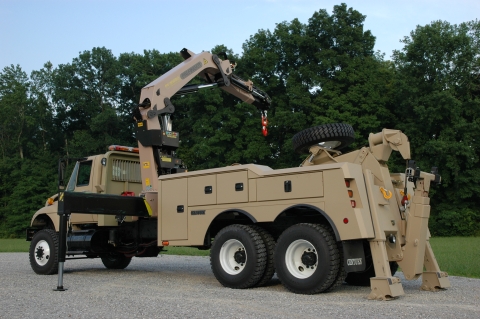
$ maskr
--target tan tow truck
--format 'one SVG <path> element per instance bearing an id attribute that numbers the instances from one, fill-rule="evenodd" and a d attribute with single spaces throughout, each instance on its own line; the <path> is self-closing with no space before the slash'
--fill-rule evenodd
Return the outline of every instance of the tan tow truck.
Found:
<path id="1" fill-rule="evenodd" d="M 31 226 L 27 231 L 27 240 L 31 240 L 30 263 L 35 272 L 41 274 L 59 273 L 57 290 L 63 290 L 63 268 L 66 259 L 99 257 L 107 268 L 122 269 L 128 266 L 132 257 L 155 257 L 165 246 L 188 246 L 210 250 L 211 269 L 221 285 L 232 288 L 247 288 L 265 285 L 275 273 L 286 288 L 295 293 L 312 294 L 331 290 L 344 282 L 371 286 L 370 299 L 390 299 L 404 294 L 400 279 L 393 276 L 399 265 L 408 281 L 422 276 L 421 289 L 432 291 L 450 286 L 448 275 L 440 270 L 429 243 L 428 219 L 430 214 L 429 193 L 431 184 L 441 182 L 435 167 L 429 173 L 420 171 L 410 159 L 410 145 L 407 137 L 400 131 L 387 129 L 369 136 L 369 145 L 344 155 L 339 151 L 354 140 L 353 128 L 346 124 L 327 124 L 300 131 L 293 139 L 294 151 L 309 153 L 300 167 L 275 170 L 265 166 L 249 164 L 188 172 L 174 152 L 179 146 L 179 134 L 172 131 L 171 115 L 175 110 L 170 98 L 177 94 L 186 94 L 202 88 L 216 86 L 259 108 L 263 115 L 262 122 L 266 127 L 266 111 L 271 103 L 268 95 L 233 74 L 233 67 L 227 59 L 204 51 L 198 55 L 184 48 L 181 53 L 185 61 L 142 89 L 140 103 L 133 113 L 137 129 L 138 149 L 113 145 L 107 153 L 78 160 L 66 188 L 59 182 L 59 193 L 48 200 L 45 206 L 33 216 Z M 392 151 L 398 151 L 408 163 L 406 173 L 390 173 L 386 164 Z M 206 81 L 206 85 L 185 85 L 198 75 Z"/>

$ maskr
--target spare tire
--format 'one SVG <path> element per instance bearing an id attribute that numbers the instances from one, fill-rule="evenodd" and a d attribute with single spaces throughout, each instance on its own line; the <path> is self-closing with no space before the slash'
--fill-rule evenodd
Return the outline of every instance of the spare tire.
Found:
<path id="1" fill-rule="evenodd" d="M 354 131 L 351 125 L 343 123 L 334 123 L 330 124 L 326 124 L 313 127 L 303 130 L 293 136 L 292 141 L 294 151 L 301 154 L 304 153 L 308 153 L 310 147 L 316 144 L 321 144 L 322 147 L 338 150 L 345 148 L 354 141 Z"/>

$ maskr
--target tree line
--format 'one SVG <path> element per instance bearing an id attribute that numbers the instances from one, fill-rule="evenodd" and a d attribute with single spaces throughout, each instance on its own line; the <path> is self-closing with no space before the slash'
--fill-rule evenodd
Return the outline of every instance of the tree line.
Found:
<path id="1" fill-rule="evenodd" d="M 355 130 L 356 140 L 351 149 L 367 145 L 368 135 L 389 128 L 402 130 L 410 139 L 413 157 L 425 172 L 437 165 L 442 176 L 442 184 L 434 188 L 430 224 L 432 234 L 440 236 L 463 236 L 480 235 L 480 165 L 480 24 L 477 20 L 454 25 L 444 21 L 436 21 L 424 26 L 419 26 L 403 39 L 403 49 L 394 52 L 390 60 L 385 59 L 384 54 L 374 51 L 375 36 L 364 28 L 365 15 L 342 4 L 335 7 L 330 15 L 326 10 L 315 11 L 306 24 L 295 19 L 278 23 L 274 30 L 260 30 L 243 43 L 243 54 L 239 55 L 223 45 L 214 46 L 212 53 L 226 52 L 229 59 L 237 64 L 235 71 L 241 78 L 250 79 L 273 98 L 272 108 L 268 112 L 269 136 L 262 136 L 260 115 L 254 106 L 242 102 L 220 90 L 209 90 L 171 99 L 177 110 L 172 116 L 175 130 L 180 133 L 181 146 L 178 153 L 191 171 L 239 163 L 256 163 L 277 168 L 298 166 L 303 158 L 293 152 L 291 139 L 294 134 L 306 128 L 320 124 L 341 122 L 351 124 Z M 136 143 L 131 113 L 139 101 L 141 88 L 184 60 L 176 53 L 161 53 L 156 50 L 145 50 L 143 54 L 123 53 L 116 57 L 106 47 L 96 47 L 89 51 L 82 52 L 69 63 L 55 67 L 48 61 L 42 69 L 28 75 L 17 65 L 6 66 L 0 74 L 0 237 L 21 237 L 33 214 L 56 189 L 58 158 L 86 156 L 105 152 L 107 146 L 113 144 L 132 145 Z M 393 171 L 405 171 L 405 162 L 395 157 L 389 164 Z"/>

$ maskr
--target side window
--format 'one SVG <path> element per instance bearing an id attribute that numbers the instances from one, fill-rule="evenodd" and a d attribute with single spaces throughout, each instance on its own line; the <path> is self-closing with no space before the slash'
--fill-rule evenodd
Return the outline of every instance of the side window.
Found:
<path id="1" fill-rule="evenodd" d="M 92 161 L 90 161 L 80 162 L 76 186 L 86 186 L 89 184 L 91 171 L 92 165 Z"/>

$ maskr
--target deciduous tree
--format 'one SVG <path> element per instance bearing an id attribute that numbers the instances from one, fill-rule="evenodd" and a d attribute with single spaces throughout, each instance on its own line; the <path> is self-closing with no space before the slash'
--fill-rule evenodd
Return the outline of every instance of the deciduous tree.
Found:
<path id="1" fill-rule="evenodd" d="M 480 211 L 478 207 L 480 188 L 478 181 L 480 177 L 479 157 L 480 153 L 480 102 L 479 87 L 480 65 L 480 23 L 475 21 L 454 25 L 444 21 L 437 21 L 425 26 L 419 26 L 407 37 L 403 38 L 404 49 L 394 52 L 394 60 L 397 72 L 396 97 L 398 107 L 392 110 L 401 121 L 397 125 L 411 137 L 413 156 L 420 159 L 419 166 L 426 170 L 433 166 L 441 167 L 442 183 L 433 199 L 437 204 L 433 211 L 435 215 L 433 222 L 441 223 L 448 219 L 453 220 L 448 216 L 465 211 L 473 212 L 476 217 L 476 225 L 480 223 Z"/>

